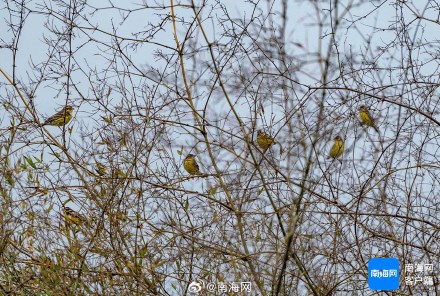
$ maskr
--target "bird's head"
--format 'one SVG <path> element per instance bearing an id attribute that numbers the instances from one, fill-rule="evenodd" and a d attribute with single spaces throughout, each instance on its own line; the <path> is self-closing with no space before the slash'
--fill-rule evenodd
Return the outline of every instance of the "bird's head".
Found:
<path id="1" fill-rule="evenodd" d="M 342 141 L 342 138 L 338 135 L 333 139 L 336 141 Z"/>
<path id="2" fill-rule="evenodd" d="M 194 159 L 195 157 L 196 156 L 192 154 L 188 154 L 185 159 Z"/>
<path id="3" fill-rule="evenodd" d="M 365 105 L 361 105 L 358 109 L 360 111 L 367 111 L 367 109 Z"/>
<path id="4" fill-rule="evenodd" d="M 67 215 L 71 215 L 74 211 L 69 207 L 65 207 L 64 209 L 64 213 Z"/>
<path id="5" fill-rule="evenodd" d="M 74 106 L 69 105 L 63 108 L 66 113 L 70 114 L 72 113 L 74 108 L 72 107 Z"/>

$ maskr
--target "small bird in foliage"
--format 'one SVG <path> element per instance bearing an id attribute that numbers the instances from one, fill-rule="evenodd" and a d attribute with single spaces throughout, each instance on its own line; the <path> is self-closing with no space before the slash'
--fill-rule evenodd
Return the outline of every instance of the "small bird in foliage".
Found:
<path id="1" fill-rule="evenodd" d="M 343 154 L 344 150 L 344 142 L 342 138 L 339 135 L 334 138 L 334 143 L 329 153 L 329 158 L 334 158 L 334 159 L 338 158 Z"/>
<path id="2" fill-rule="evenodd" d="M 367 126 L 371 127 L 375 129 L 375 131 L 379 133 L 379 131 L 376 125 L 373 117 L 371 116 L 369 111 L 367 107 L 363 105 L 359 107 L 359 117 L 362 123 L 363 124 Z"/>
<path id="3" fill-rule="evenodd" d="M 191 154 L 188 154 L 184 160 L 183 165 L 184 169 L 191 175 L 194 175 L 201 174 L 199 167 L 195 159 L 195 155 Z"/>
<path id="4" fill-rule="evenodd" d="M 275 142 L 274 138 L 262 130 L 259 130 L 257 134 L 257 142 L 261 149 L 266 150 L 275 143 Z"/>
<path id="5" fill-rule="evenodd" d="M 101 176 L 103 176 L 107 174 L 107 170 L 106 166 L 98 162 L 96 162 L 96 164 L 95 171 Z"/>
<path id="6" fill-rule="evenodd" d="M 72 223 L 80 227 L 83 224 L 87 222 L 86 218 L 77 212 L 68 207 L 65 207 L 63 211 L 63 215 L 66 221 L 66 224 L 69 226 L 73 225 L 72 224 Z"/>
<path id="7" fill-rule="evenodd" d="M 49 117 L 44 121 L 43 126 L 45 125 L 58 126 L 63 126 L 65 125 L 72 119 L 73 115 L 73 106 L 67 105 L 69 106 L 66 106 L 61 110 L 53 115 Z"/>

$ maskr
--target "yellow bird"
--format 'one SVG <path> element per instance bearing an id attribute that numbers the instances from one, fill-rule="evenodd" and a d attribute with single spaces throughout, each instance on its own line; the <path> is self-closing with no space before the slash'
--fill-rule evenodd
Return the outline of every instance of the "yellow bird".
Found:
<path id="1" fill-rule="evenodd" d="M 257 142 L 261 149 L 266 150 L 275 143 L 275 141 L 273 137 L 266 133 L 262 130 L 259 130 L 257 134 Z"/>
<path id="2" fill-rule="evenodd" d="M 65 107 L 61 110 L 53 115 L 47 118 L 43 124 L 43 126 L 45 125 L 58 126 L 63 126 L 65 125 L 72 119 L 73 115 L 73 107 L 69 105 Z"/>
<path id="3" fill-rule="evenodd" d="M 334 143 L 329 153 L 329 158 L 334 158 L 334 159 L 338 158 L 343 154 L 344 150 L 344 143 L 342 138 L 339 135 L 334 138 Z"/>
<path id="4" fill-rule="evenodd" d="M 185 170 L 191 175 L 201 174 L 199 167 L 195 159 L 195 155 L 191 154 L 188 154 L 184 160 L 183 165 Z"/>
<path id="5" fill-rule="evenodd" d="M 103 176 L 107 174 L 107 168 L 102 164 L 98 162 L 96 162 L 96 166 L 95 171 L 101 176 Z"/>
<path id="6" fill-rule="evenodd" d="M 72 223 L 78 225 L 76 226 L 80 226 L 83 224 L 87 221 L 82 215 L 68 207 L 66 207 L 65 209 L 64 207 L 63 215 L 66 221 L 66 224 L 69 226 L 73 225 L 72 224 Z"/>
<path id="7" fill-rule="evenodd" d="M 369 111 L 366 106 L 363 105 L 359 107 L 359 117 L 362 123 L 363 124 L 367 126 L 372 127 L 376 130 L 375 131 L 379 133 L 379 131 L 376 125 L 375 124 L 374 118 L 370 115 Z"/>

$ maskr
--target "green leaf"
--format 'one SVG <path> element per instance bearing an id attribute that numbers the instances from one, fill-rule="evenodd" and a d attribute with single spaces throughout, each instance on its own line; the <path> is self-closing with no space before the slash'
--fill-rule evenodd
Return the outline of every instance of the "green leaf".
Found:
<path id="1" fill-rule="evenodd" d="M 101 117 L 106 123 L 111 124 L 112 124 L 112 120 L 111 119 L 107 117 L 101 116 Z"/>
<path id="2" fill-rule="evenodd" d="M 148 248 L 146 247 L 144 247 L 140 249 L 140 256 L 143 257 L 145 256 L 148 250 Z"/>
<path id="3" fill-rule="evenodd" d="M 25 159 L 30 166 L 35 169 L 37 169 L 36 165 L 34 163 L 30 157 L 28 158 L 29 157 L 25 157 Z"/>
<path id="4" fill-rule="evenodd" d="M 11 169 L 7 169 L 5 172 L 5 175 L 7 183 L 12 187 L 14 187 L 15 183 L 13 176 L 13 171 Z"/>

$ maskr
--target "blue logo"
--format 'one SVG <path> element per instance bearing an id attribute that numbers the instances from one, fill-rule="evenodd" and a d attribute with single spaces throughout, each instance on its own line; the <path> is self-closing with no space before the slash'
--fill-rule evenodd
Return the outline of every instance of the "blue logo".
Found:
<path id="1" fill-rule="evenodd" d="M 398 259 L 394 258 L 374 258 L 369 260 L 368 265 L 368 284 L 371 290 L 397 290 L 399 286 L 400 272 L 400 265 Z"/>

